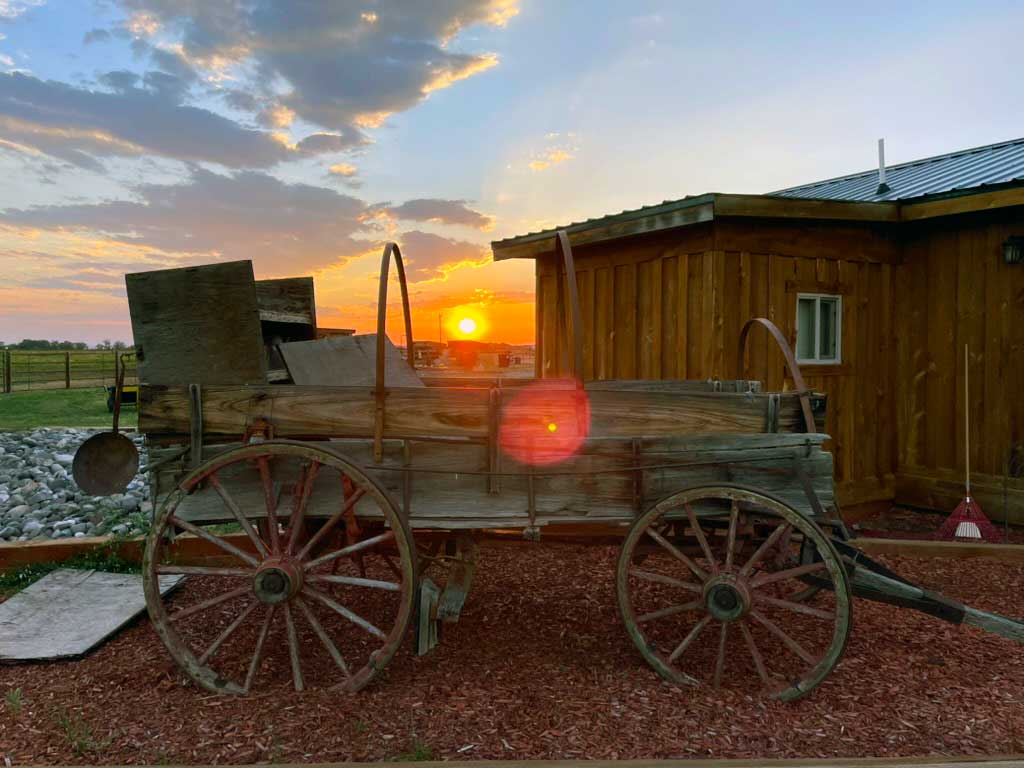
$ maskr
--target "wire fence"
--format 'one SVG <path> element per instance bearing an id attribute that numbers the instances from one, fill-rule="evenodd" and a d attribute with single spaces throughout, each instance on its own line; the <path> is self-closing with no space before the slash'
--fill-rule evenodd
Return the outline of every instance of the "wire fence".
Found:
<path id="1" fill-rule="evenodd" d="M 62 389 L 115 386 L 120 358 L 124 355 L 125 375 L 125 385 L 135 385 L 137 381 L 137 371 L 134 350 L 82 350 L 60 351 L 29 351 L 8 349 L 0 351 L 0 392 L 7 393 L 18 391 L 50 389 Z"/>

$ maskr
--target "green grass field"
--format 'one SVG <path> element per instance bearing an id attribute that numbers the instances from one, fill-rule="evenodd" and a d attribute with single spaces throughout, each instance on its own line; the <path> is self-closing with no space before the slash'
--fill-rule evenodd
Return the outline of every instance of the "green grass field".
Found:
<path id="1" fill-rule="evenodd" d="M 111 417 L 106 405 L 107 394 L 105 390 L 98 386 L 93 388 L 64 390 L 57 389 L 16 392 L 0 395 L 0 431 L 27 430 L 45 426 L 94 427 L 111 427 Z M 133 404 L 122 409 L 120 427 L 134 428 L 136 424 L 136 410 Z"/>
<path id="2" fill-rule="evenodd" d="M 64 388 L 66 383 L 65 352 L 10 350 L 11 390 Z M 121 353 L 112 351 L 89 350 L 85 351 L 71 351 L 69 355 L 71 387 L 83 387 L 113 385 L 115 381 L 115 357 Z M 126 380 L 134 381 L 135 371 L 134 355 L 126 359 Z"/>

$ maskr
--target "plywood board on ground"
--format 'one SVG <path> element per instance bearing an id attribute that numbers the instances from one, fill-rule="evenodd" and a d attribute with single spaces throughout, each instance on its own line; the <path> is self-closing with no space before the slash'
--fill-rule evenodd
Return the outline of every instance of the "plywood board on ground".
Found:
<path id="1" fill-rule="evenodd" d="M 88 570 L 61 569 L 54 571 L 0 604 L 0 662 L 18 662 L 81 657 L 137 617 L 145 608 L 142 578 L 139 574 L 119 574 Z M 180 583 L 182 576 L 163 576 L 161 580 L 161 592 L 165 594 Z"/>

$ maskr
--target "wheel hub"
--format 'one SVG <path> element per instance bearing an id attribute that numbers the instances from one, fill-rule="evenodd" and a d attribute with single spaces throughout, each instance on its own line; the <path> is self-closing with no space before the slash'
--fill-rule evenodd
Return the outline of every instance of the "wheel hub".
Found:
<path id="1" fill-rule="evenodd" d="M 722 621 L 733 621 L 746 615 L 750 611 L 751 599 L 749 591 L 745 584 L 730 574 L 724 574 L 710 578 L 704 587 L 703 594 L 705 609 L 716 619 Z"/>
<path id="2" fill-rule="evenodd" d="M 256 572 L 253 582 L 254 593 L 260 602 L 270 605 L 280 603 L 293 598 L 302 588 L 302 569 L 292 562 L 287 560 L 268 560 Z"/>

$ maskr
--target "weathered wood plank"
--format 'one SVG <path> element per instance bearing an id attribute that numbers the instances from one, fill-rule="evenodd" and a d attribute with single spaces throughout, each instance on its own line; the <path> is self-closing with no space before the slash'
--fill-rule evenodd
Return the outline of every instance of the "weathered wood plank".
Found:
<path id="1" fill-rule="evenodd" d="M 0 662 L 17 662 L 71 658 L 82 656 L 131 621 L 146 608 L 141 575 L 108 573 L 91 570 L 60 569 L 50 573 L 0 604 Z M 161 576 L 159 589 L 165 594 L 182 582 L 183 576 Z"/>
<path id="2" fill-rule="evenodd" d="M 279 348 L 295 385 L 339 386 L 344 387 L 369 387 L 375 384 L 377 334 L 363 334 L 281 344 Z M 389 387 L 420 387 L 425 386 L 416 373 L 389 339 L 385 337 L 385 384 Z"/>
<path id="3" fill-rule="evenodd" d="M 314 330 L 310 338 L 315 337 L 316 321 L 313 277 L 295 277 L 291 278 L 258 280 L 255 284 L 260 319 L 264 321 L 301 323 L 309 326 Z"/>
<path id="4" fill-rule="evenodd" d="M 362 388 L 294 386 L 266 387 L 203 387 L 203 426 L 205 434 L 239 435 L 258 417 L 273 423 L 277 436 L 366 436 L 373 432 L 374 403 L 372 390 Z M 755 393 L 657 392 L 618 390 L 587 392 L 590 415 L 590 437 L 672 436 L 692 432 L 723 433 L 752 433 L 764 430 L 768 395 Z M 488 433 L 488 390 L 426 387 L 388 389 L 384 435 L 390 437 L 486 437 Z M 186 434 L 189 430 L 188 390 L 184 387 L 142 386 L 139 398 L 139 430 L 148 433 Z M 502 414 L 515 410 L 517 420 L 513 428 L 545 434 L 551 416 L 542 409 L 515 409 L 515 399 L 509 397 Z M 801 430 L 797 395 L 788 392 L 780 397 L 779 431 Z M 538 404 L 558 408 L 575 408 L 567 390 L 539 390 Z"/>
<path id="5" fill-rule="evenodd" d="M 172 385 L 203 384 L 258 384 L 266 381 L 266 365 L 251 261 L 237 261 L 210 265 L 129 274 L 125 276 L 140 379 L 144 383 Z"/>

